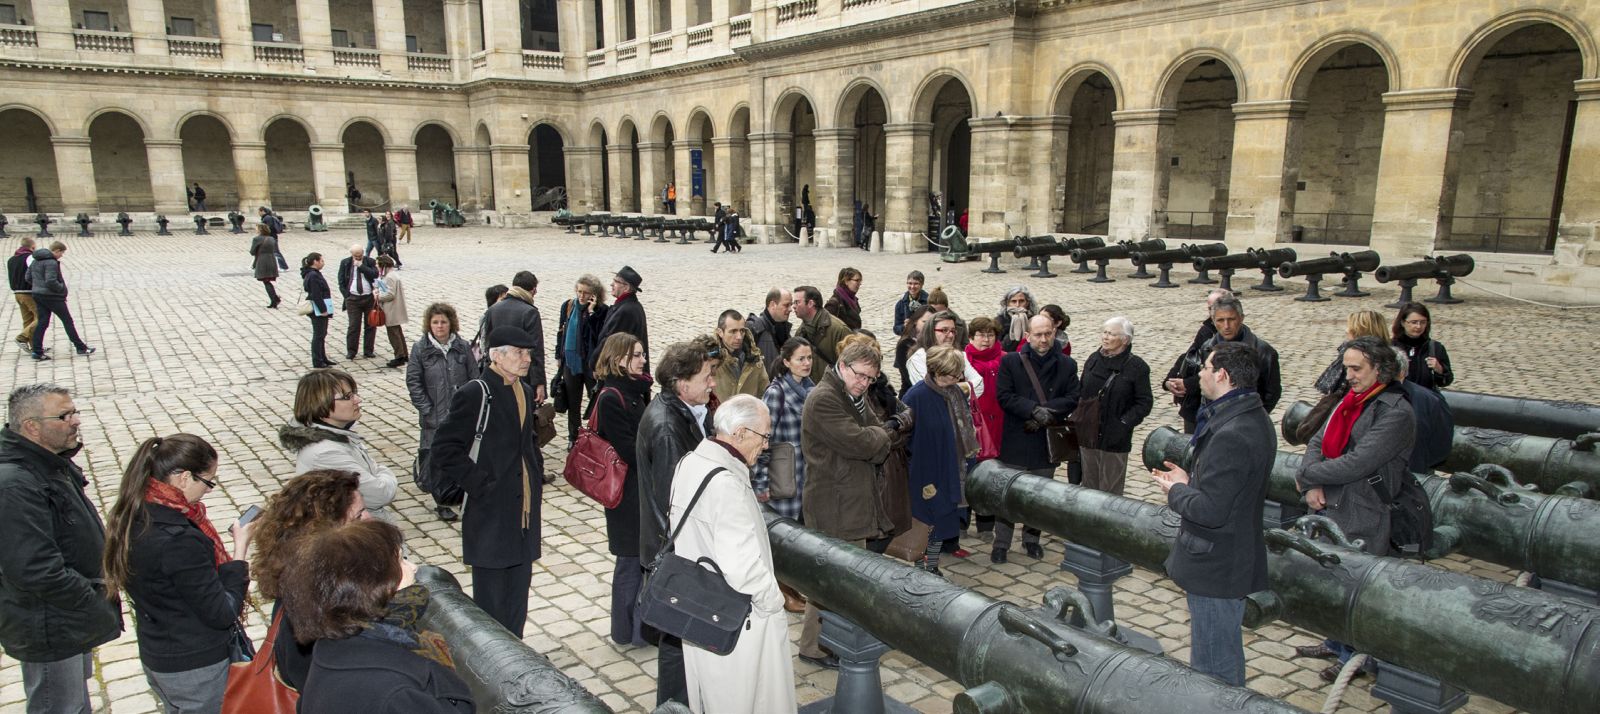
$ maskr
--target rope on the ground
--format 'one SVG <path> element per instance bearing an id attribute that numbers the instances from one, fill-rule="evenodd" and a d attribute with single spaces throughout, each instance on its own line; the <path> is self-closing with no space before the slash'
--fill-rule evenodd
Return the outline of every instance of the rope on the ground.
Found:
<path id="1" fill-rule="evenodd" d="M 1501 297 L 1525 303 L 1548 308 L 1564 310 L 1583 309 L 1595 309 L 1600 308 L 1600 304 L 1584 305 L 1559 305 L 1541 302 L 1525 298 L 1517 297 L 1485 287 L 1463 279 L 1457 278 L 1455 282 Z"/>
<path id="2" fill-rule="evenodd" d="M 1339 707 L 1342 697 L 1350 682 L 1358 671 L 1365 665 L 1368 659 L 1368 655 L 1362 654 L 1356 654 L 1349 659 L 1340 670 L 1320 711 L 1324 714 L 1333 714 Z"/>

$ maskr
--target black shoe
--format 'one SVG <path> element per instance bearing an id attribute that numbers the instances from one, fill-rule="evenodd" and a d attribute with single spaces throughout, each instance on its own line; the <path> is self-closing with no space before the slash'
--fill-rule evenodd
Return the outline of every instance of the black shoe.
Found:
<path id="1" fill-rule="evenodd" d="M 80 356 L 88 356 L 94 354 L 97 350 L 97 348 L 92 346 L 86 346 L 76 350 L 76 354 Z"/>
<path id="2" fill-rule="evenodd" d="M 1044 556 L 1044 551 L 1041 545 L 1036 543 L 1024 543 L 1024 549 L 1027 555 L 1035 559 L 1042 559 Z"/>
<path id="3" fill-rule="evenodd" d="M 266 307 L 269 309 L 275 309 L 279 306 L 280 302 L 272 302 Z"/>
<path id="4" fill-rule="evenodd" d="M 1008 553 L 1006 549 L 995 548 L 990 555 L 990 562 L 996 564 L 1003 564 L 1008 562 Z"/>
<path id="5" fill-rule="evenodd" d="M 1319 658 L 1332 659 L 1337 657 L 1337 653 L 1328 647 L 1323 643 L 1319 643 L 1312 645 L 1295 647 L 1296 656 L 1306 658 Z"/>
<path id="6" fill-rule="evenodd" d="M 408 359 L 402 358 L 397 358 L 389 361 L 386 364 L 387 367 L 392 368 L 398 367 L 406 364 Z"/>
<path id="7" fill-rule="evenodd" d="M 1337 678 L 1345 663 L 1336 662 L 1319 672 L 1319 678 L 1325 683 L 1333 683 Z M 1367 674 L 1364 668 L 1358 668 L 1351 678 L 1351 682 Z"/>
<path id="8" fill-rule="evenodd" d="M 368 352 L 362 354 L 362 357 L 368 359 L 374 358 L 376 357 L 375 353 Z"/>
<path id="9" fill-rule="evenodd" d="M 339 363 L 331 361 L 327 361 L 320 364 L 313 364 L 313 368 L 331 368 L 336 367 Z"/>
<path id="10" fill-rule="evenodd" d="M 442 521 L 451 522 L 458 520 L 458 515 L 452 508 L 444 506 L 440 506 L 435 509 L 436 513 Z"/>
<path id="11" fill-rule="evenodd" d="M 800 653 L 799 658 L 804 661 L 820 668 L 834 670 L 839 670 L 839 661 L 836 655 L 829 654 L 820 658 L 808 656 Z"/>
<path id="12" fill-rule="evenodd" d="M 353 352 L 347 352 L 347 360 L 352 360 L 356 359 L 356 354 Z"/>
<path id="13" fill-rule="evenodd" d="M 32 353 L 32 358 L 37 361 L 43 361 L 53 359 L 49 356 L 41 352 L 39 353 Z"/>

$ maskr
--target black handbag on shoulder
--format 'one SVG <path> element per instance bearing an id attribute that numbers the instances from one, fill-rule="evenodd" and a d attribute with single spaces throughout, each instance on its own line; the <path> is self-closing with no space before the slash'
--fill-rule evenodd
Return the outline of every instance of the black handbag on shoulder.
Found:
<path id="1" fill-rule="evenodd" d="M 656 559 L 649 567 L 646 581 L 639 595 L 638 607 L 641 620 L 659 631 L 719 655 L 726 655 L 735 647 L 752 609 L 750 595 L 736 591 L 729 585 L 716 563 L 706 556 L 693 561 L 673 553 L 673 544 L 686 523 L 690 514 L 712 478 L 728 469 L 716 468 L 704 478 Z"/>

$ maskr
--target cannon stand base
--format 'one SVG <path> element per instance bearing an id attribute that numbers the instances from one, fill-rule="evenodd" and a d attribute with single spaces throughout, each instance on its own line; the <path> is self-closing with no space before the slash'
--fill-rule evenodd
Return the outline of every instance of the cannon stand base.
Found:
<path id="1" fill-rule="evenodd" d="M 1142 263 L 1136 266 L 1136 271 L 1126 276 L 1132 279 L 1154 279 L 1156 276 L 1149 273 L 1146 265 Z"/>
<path id="2" fill-rule="evenodd" d="M 1259 284 L 1251 287 L 1252 290 L 1268 292 L 1280 292 L 1285 289 L 1281 286 L 1276 285 L 1274 281 L 1276 276 L 1275 269 L 1269 269 L 1263 268 L 1263 281 Z"/>
<path id="3" fill-rule="evenodd" d="M 1332 299 L 1320 294 L 1319 285 L 1322 275 L 1312 274 L 1306 276 L 1308 284 L 1307 292 L 1304 295 L 1294 298 L 1295 301 L 1316 302 L 1328 301 Z"/>
<path id="4" fill-rule="evenodd" d="M 1451 287 L 1455 281 L 1453 276 L 1446 275 L 1446 276 L 1438 278 L 1439 291 L 1434 297 L 1426 298 L 1425 302 L 1440 304 L 1458 304 L 1464 301 L 1454 297 L 1451 293 Z"/>
<path id="5" fill-rule="evenodd" d="M 833 612 L 822 610 L 820 641 L 835 653 L 840 662 L 835 695 L 800 707 L 799 714 L 828 714 L 835 711 L 844 714 L 914 714 L 915 709 L 888 696 L 883 691 L 878 660 L 891 648 L 851 621 Z"/>
<path id="6" fill-rule="evenodd" d="M 1204 285 L 1215 284 L 1217 281 L 1211 278 L 1207 269 L 1198 269 L 1197 277 L 1184 281 L 1188 284 L 1195 284 Z"/>
<path id="7" fill-rule="evenodd" d="M 1353 271 L 1345 273 L 1345 278 L 1343 282 L 1344 289 L 1334 295 L 1341 297 L 1367 297 L 1372 293 L 1359 290 L 1359 285 L 1360 271 Z"/>
<path id="8" fill-rule="evenodd" d="M 1073 543 L 1065 543 L 1065 557 L 1060 566 L 1062 570 L 1074 574 L 1078 580 L 1078 588 L 1088 599 L 1094 610 L 1094 616 L 1102 621 L 1115 621 L 1112 587 L 1115 581 L 1132 572 L 1132 565 L 1096 550 Z M 1121 643 L 1139 650 L 1159 655 L 1163 652 L 1158 640 L 1119 623 L 1116 638 Z"/>
<path id="9" fill-rule="evenodd" d="M 1404 279 L 1397 282 L 1400 289 L 1399 295 L 1396 301 L 1385 305 L 1386 308 L 1397 309 L 1405 304 L 1413 301 L 1412 293 L 1417 281 L 1416 279 Z"/>
<path id="10" fill-rule="evenodd" d="M 1095 277 L 1088 279 L 1088 282 L 1095 283 L 1106 283 L 1116 281 L 1112 278 L 1109 278 L 1106 274 L 1108 260 L 1104 259 L 1096 259 L 1097 272 Z"/>
<path id="11" fill-rule="evenodd" d="M 1467 694 L 1460 689 L 1433 678 L 1374 658 L 1377 674 L 1371 693 L 1373 697 L 1389 703 L 1394 714 L 1448 714 L 1465 705 L 1468 699 Z"/>
<path id="12" fill-rule="evenodd" d="M 1070 272 L 1080 274 L 1090 274 L 1094 271 L 1088 267 L 1088 261 L 1084 261 L 1077 264 L 1077 267 Z"/>
<path id="13" fill-rule="evenodd" d="M 999 267 L 1000 253 L 990 253 L 990 265 L 979 272 L 996 274 L 1008 272 Z"/>
<path id="14" fill-rule="evenodd" d="M 1264 526 L 1269 529 L 1286 529 L 1301 517 L 1307 514 L 1307 510 L 1296 504 L 1285 504 L 1267 498 L 1263 515 Z"/>
<path id="15" fill-rule="evenodd" d="M 1161 288 L 1177 288 L 1181 286 L 1170 281 L 1170 272 L 1172 268 L 1172 264 L 1168 263 L 1163 263 L 1159 265 L 1160 274 L 1159 279 L 1148 287 Z"/>
<path id="16" fill-rule="evenodd" d="M 1219 271 L 1220 283 L 1219 289 L 1229 292 L 1234 292 L 1231 282 L 1233 276 L 1235 272 L 1233 268 L 1226 268 Z"/>
<path id="17" fill-rule="evenodd" d="M 1050 256 L 1038 256 L 1039 266 L 1037 272 L 1033 273 L 1030 277 L 1041 278 L 1053 278 L 1058 276 L 1049 271 L 1049 264 Z"/>

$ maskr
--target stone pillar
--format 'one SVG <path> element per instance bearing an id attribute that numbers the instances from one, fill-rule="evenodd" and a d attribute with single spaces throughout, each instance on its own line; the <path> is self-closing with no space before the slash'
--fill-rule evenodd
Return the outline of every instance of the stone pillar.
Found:
<path id="1" fill-rule="evenodd" d="M 518 214 L 527 214 L 531 212 L 530 180 L 528 160 L 528 149 L 526 144 L 495 144 L 490 147 L 493 166 L 493 182 L 495 195 L 496 211 L 503 216 Z"/>
<path id="2" fill-rule="evenodd" d="M 715 169 L 709 189 L 712 201 L 719 201 L 725 204 L 733 204 L 742 212 L 749 210 L 748 206 L 739 204 L 735 186 L 744 182 L 745 171 L 743 166 L 737 164 L 735 159 L 736 149 L 745 147 L 746 143 L 743 139 L 724 137 L 716 137 L 711 140 L 711 149 Z"/>
<path id="3" fill-rule="evenodd" d="M 646 214 L 664 214 L 665 208 L 661 202 L 661 192 L 665 182 L 666 144 L 659 142 L 642 142 L 638 144 L 640 165 L 639 182 L 640 203 L 639 212 Z"/>
<path id="4" fill-rule="evenodd" d="M 406 32 L 404 7 L 402 0 L 371 0 L 376 46 L 380 53 L 380 65 L 382 69 L 397 73 L 409 71 L 405 55 L 407 51 L 405 38 Z"/>
<path id="5" fill-rule="evenodd" d="M 1249 246 L 1264 246 L 1292 240 L 1294 203 L 1300 163 L 1299 139 L 1308 103 L 1298 100 L 1283 100 L 1233 104 L 1235 126 L 1225 238 L 1228 244 L 1236 250 Z"/>
<path id="6" fill-rule="evenodd" d="M 72 34 L 74 21 L 69 3 L 65 2 L 41 0 L 33 3 L 33 17 L 29 20 L 33 23 L 35 31 L 40 51 L 47 50 L 75 51 L 75 41 Z M 64 195 L 67 190 L 67 178 L 70 174 L 62 173 L 62 188 Z M 93 194 L 93 186 L 89 190 Z"/>
<path id="7" fill-rule="evenodd" d="M 485 49 L 489 51 L 489 71 L 510 71 L 520 75 L 522 71 L 521 24 L 519 5 L 515 2 L 485 0 L 482 6 Z M 499 182 L 497 177 L 496 185 L 498 190 Z M 526 212 L 525 206 L 520 212 Z"/>
<path id="8" fill-rule="evenodd" d="M 969 118 L 972 135 L 968 237 L 977 236 L 987 240 L 1005 239 L 1022 231 L 1025 220 L 1024 209 L 1035 203 L 1047 203 L 1046 199 L 1032 193 L 1029 179 L 1033 164 L 1050 165 L 1047 155 L 1038 161 L 1032 160 L 1033 135 L 1018 125 L 1020 117 Z"/>
<path id="9" fill-rule="evenodd" d="M 333 73 L 334 67 L 331 45 L 331 14 L 329 8 L 329 0 L 296 0 L 300 36 L 299 43 L 303 49 L 305 64 L 323 72 Z M 341 189 L 339 206 L 345 207 Z M 323 207 L 326 211 L 330 206 L 324 202 Z M 340 162 L 341 168 L 343 164 L 341 156 Z M 342 178 L 339 185 L 343 186 Z"/>
<path id="10" fill-rule="evenodd" d="M 182 154 L 182 141 L 178 139 L 145 139 L 145 144 L 155 209 L 157 213 L 180 214 L 186 211 L 188 205 L 186 190 L 187 185 Z M 228 211 L 239 207 L 226 205 L 223 200 L 216 200 L 208 204 L 209 211 Z"/>
<path id="11" fill-rule="evenodd" d="M 346 195 L 346 178 L 344 156 L 344 145 L 340 143 L 310 143 L 313 165 L 313 171 L 317 202 L 324 210 L 325 215 L 332 216 L 349 214 L 349 204 Z"/>
<path id="12" fill-rule="evenodd" d="M 1012 224 L 1012 234 L 1017 235 L 1038 235 L 1054 232 L 1062 222 L 1065 197 L 1065 184 L 1069 155 L 1069 137 L 1071 118 L 1062 114 L 1019 118 L 1016 127 L 1025 133 L 1022 142 L 1030 155 L 1036 159 L 1021 162 L 1026 166 L 1027 202 L 1021 225 Z"/>
<path id="13" fill-rule="evenodd" d="M 413 144 L 385 144 L 387 178 L 391 212 L 400 206 L 409 206 L 414 212 L 418 207 L 418 171 L 416 155 L 417 147 Z"/>
<path id="14" fill-rule="evenodd" d="M 1555 258 L 1558 265 L 1579 265 L 1600 266 L 1600 175 L 1591 169 L 1600 161 L 1600 79 L 1580 79 L 1575 84 L 1578 104 L 1573 128 Z"/>
<path id="15" fill-rule="evenodd" d="M 566 189 L 568 197 L 568 208 L 574 213 L 582 214 L 598 210 L 603 197 L 600 191 L 601 174 L 599 164 L 601 148 L 597 146 L 571 146 L 565 148 L 563 153 L 566 173 Z"/>
<path id="16" fill-rule="evenodd" d="M 232 152 L 238 189 L 243 210 L 253 215 L 256 208 L 263 206 L 271 206 L 272 202 L 267 163 L 267 145 L 263 142 L 241 142 L 236 140 L 232 144 Z"/>
<path id="17" fill-rule="evenodd" d="M 1166 210 L 1168 191 L 1167 176 L 1176 109 L 1145 109 L 1112 112 L 1115 129 L 1115 155 L 1113 161 L 1108 243 L 1112 241 L 1164 237 L 1165 225 L 1156 225 L 1155 214 Z"/>
<path id="18" fill-rule="evenodd" d="M 490 172 L 489 167 L 490 159 L 488 150 L 484 147 L 468 146 L 456 146 L 453 151 L 457 191 L 461 205 L 456 207 L 464 211 L 486 211 L 494 198 L 489 184 Z M 426 208 L 426 204 L 422 204 L 412 213 L 417 213 Z"/>
<path id="19" fill-rule="evenodd" d="M 1453 145 L 1460 146 L 1457 124 L 1472 96 L 1471 90 L 1448 88 L 1384 93 L 1385 116 L 1370 247 L 1384 256 L 1385 262 L 1405 263 L 1431 253 L 1437 240 L 1449 234 L 1451 224 L 1446 216 L 1453 210 L 1456 184 Z"/>
<path id="20" fill-rule="evenodd" d="M 791 180 L 793 135 L 787 132 L 750 133 L 749 139 L 753 144 L 751 168 L 752 184 L 751 208 L 757 236 L 764 243 L 786 242 L 792 240 L 782 227 L 791 222 L 796 188 Z"/>
<path id="21" fill-rule="evenodd" d="M 684 216 L 711 215 L 705 195 L 693 196 L 693 152 L 697 150 L 702 154 L 701 166 L 704 171 L 708 165 L 715 170 L 714 160 L 708 162 L 710 147 L 698 139 L 676 142 L 678 166 L 676 173 L 678 181 L 678 197 L 679 213 Z M 714 171 L 705 173 L 702 193 L 710 194 Z"/>
<path id="22" fill-rule="evenodd" d="M 254 62 L 253 40 L 250 29 L 250 0 L 213 0 L 218 19 L 218 32 L 222 45 L 223 58 L 226 64 L 231 67 Z M 232 22 L 226 18 L 235 18 Z"/>
<path id="23" fill-rule="evenodd" d="M 934 125 L 926 122 L 884 124 L 885 155 L 890 160 L 885 169 L 886 212 L 877 222 L 877 229 L 882 232 L 882 251 L 894 253 L 906 253 L 923 250 L 924 241 L 918 236 L 926 230 L 926 204 L 930 183 L 929 146 Z"/>
<path id="24" fill-rule="evenodd" d="M 126 0 L 129 20 L 129 27 L 123 28 L 133 34 L 135 54 L 168 56 L 166 44 L 166 17 L 162 0 Z"/>
<path id="25" fill-rule="evenodd" d="M 812 239 L 818 247 L 851 247 L 853 195 L 856 177 L 854 177 L 856 128 L 814 129 L 816 177 L 812 193 L 813 207 L 816 217 L 818 235 Z"/>
<path id="26" fill-rule="evenodd" d="M 609 153 L 609 169 L 611 188 L 611 211 L 618 213 L 631 211 L 633 207 L 631 202 L 634 189 L 632 174 L 633 157 L 630 144 L 610 144 L 606 149 Z"/>
<path id="27" fill-rule="evenodd" d="M 474 27 L 471 23 L 472 13 L 467 0 L 444 0 L 444 22 L 446 45 L 446 53 L 452 57 L 452 66 L 458 70 L 462 67 L 460 61 L 472 53 Z"/>
<path id="28" fill-rule="evenodd" d="M 70 218 L 81 212 L 94 214 L 99 212 L 97 191 L 92 158 L 90 138 L 84 136 L 52 136 L 51 140 L 53 148 L 63 207 L 61 212 Z M 187 205 L 177 213 L 187 214 Z"/>

